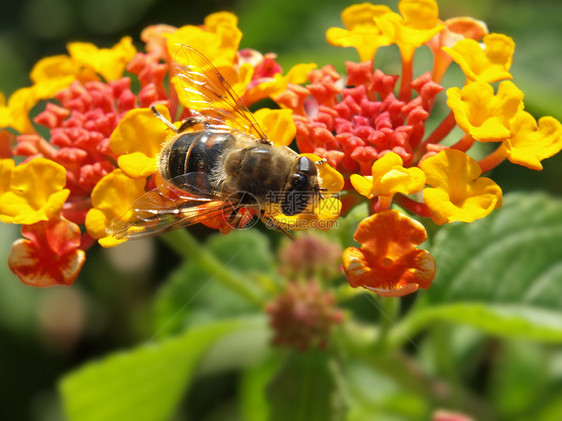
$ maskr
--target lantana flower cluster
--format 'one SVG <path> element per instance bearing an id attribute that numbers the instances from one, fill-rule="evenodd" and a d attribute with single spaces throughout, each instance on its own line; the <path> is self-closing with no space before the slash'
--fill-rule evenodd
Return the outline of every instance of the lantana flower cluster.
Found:
<path id="1" fill-rule="evenodd" d="M 344 212 L 361 201 L 369 201 L 371 215 L 359 224 L 354 238 L 362 248 L 350 247 L 343 251 L 343 266 L 351 287 L 362 286 L 382 296 L 401 296 L 430 286 L 435 272 L 435 264 L 430 253 L 417 247 L 428 238 L 422 223 L 391 207 L 394 202 L 410 214 L 432 219 L 438 225 L 459 221 L 468 223 L 484 217 L 502 205 L 502 190 L 494 181 L 482 175 L 505 160 L 537 170 L 542 169 L 540 161 L 557 153 L 562 149 L 562 125 L 553 117 L 542 117 L 538 122 L 524 109 L 523 94 L 511 80 L 510 68 L 515 44 L 507 35 L 490 33 L 484 23 L 468 17 L 439 20 L 437 2 L 430 0 L 401 0 L 398 14 L 387 7 L 364 3 L 346 7 L 341 16 L 345 28 L 329 28 L 326 38 L 331 45 L 356 48 L 361 63 L 346 62 L 347 75 L 340 75 L 331 64 L 310 72 L 307 85 L 292 85 L 276 99 L 281 106 L 292 109 L 297 130 L 296 139 L 299 150 L 316 154 L 324 158 L 343 175 L 346 181 L 343 198 Z M 449 112 L 432 132 L 426 132 L 426 124 L 432 116 L 434 105 L 444 90 L 440 83 L 447 69 L 454 60 L 466 75 L 465 86 L 448 88 L 445 93 Z M 402 75 L 386 75 L 375 66 L 377 49 L 393 44 L 398 45 L 402 63 Z M 429 47 L 434 57 L 432 70 L 414 77 L 413 64 L 415 49 Z M 478 162 L 469 154 L 476 142 L 497 143 L 496 149 Z M 465 134 L 448 146 L 443 141 L 456 125 Z"/>
<path id="2" fill-rule="evenodd" d="M 183 92 L 175 83 L 172 52 L 177 44 L 189 45 L 206 53 L 246 106 L 285 90 L 288 83 L 302 83 L 313 65 L 301 64 L 284 75 L 273 54 L 262 54 L 255 50 L 238 48 L 242 35 L 235 15 L 225 12 L 208 16 L 203 25 L 177 28 L 163 25 L 147 27 L 141 35 L 145 51 L 137 51 L 128 36 L 111 48 L 100 48 L 88 43 L 70 43 L 67 54 L 43 59 L 35 65 L 30 75 L 33 85 L 14 92 L 7 102 L 0 97 L 0 125 L 2 186 L 0 190 L 0 221 L 21 224 L 23 238 L 14 243 L 9 259 L 10 268 L 24 283 L 35 286 L 68 285 L 73 283 L 85 262 L 85 251 L 97 241 L 103 246 L 114 246 L 123 241 L 109 236 L 105 230 L 110 222 L 124 214 L 135 200 L 158 183 L 156 160 L 164 142 L 175 133 L 158 119 L 149 107 L 154 107 L 171 122 L 179 122 L 190 115 L 190 110 L 181 103 Z M 254 116 L 275 144 L 290 144 L 295 132 L 290 110 L 260 109 Z M 141 85 L 137 93 L 130 90 L 134 79 Z"/>
<path id="3" fill-rule="evenodd" d="M 485 23 L 466 17 L 440 20 L 435 0 L 400 0 L 398 13 L 387 7 L 364 3 L 347 7 L 342 13 L 343 28 L 328 28 L 325 38 L 334 46 L 356 48 L 360 62 L 346 62 L 346 74 L 339 74 L 333 65 L 299 64 L 284 72 L 274 54 L 239 48 L 242 35 L 235 15 L 225 12 L 209 15 L 202 25 L 177 28 L 164 25 L 151 26 L 142 31 L 143 51 L 138 51 L 127 36 L 110 49 L 86 43 L 70 43 L 67 54 L 39 60 L 30 75 L 32 86 L 16 91 L 7 101 L 0 95 L 0 221 L 22 225 L 23 238 L 14 243 L 8 264 L 24 283 L 35 286 L 68 285 L 75 281 L 85 260 L 85 251 L 97 241 L 104 247 L 115 246 L 125 240 L 109 235 L 107 225 L 127 212 L 133 201 L 160 183 L 156 162 L 163 145 L 175 132 L 156 117 L 151 107 L 177 126 L 192 113 L 193 98 L 183 89 L 174 66 L 176 46 L 182 44 L 203 52 L 226 80 L 245 106 L 259 106 L 260 99 L 271 98 L 280 108 L 258 110 L 253 114 L 273 144 L 296 147 L 297 151 L 328 163 L 320 167 L 320 182 L 330 186 L 329 193 L 342 193 L 313 215 L 294 216 L 288 225 L 303 228 L 318 220 L 332 221 L 360 203 L 369 203 L 370 215 L 358 224 L 355 239 L 362 247 L 349 247 L 343 251 L 343 268 L 351 287 L 364 287 L 382 296 L 401 296 L 430 286 L 436 266 L 430 253 L 418 247 L 427 239 L 425 228 L 416 218 L 430 218 L 438 225 L 459 221 L 470 223 L 502 206 L 502 190 L 492 179 L 481 176 L 505 160 L 540 171 L 541 161 L 562 150 L 562 126 L 552 116 L 536 119 L 524 110 L 523 96 L 509 74 L 515 43 L 507 35 L 488 33 Z M 400 75 L 387 75 L 375 66 L 377 49 L 397 44 L 403 68 Z M 440 84 L 447 69 L 454 61 L 466 75 L 466 85 L 445 90 Z M 414 54 L 418 48 L 429 48 L 433 54 L 433 68 L 414 77 Z M 478 161 L 471 157 L 471 149 L 478 141 L 498 145 L 492 153 Z M 434 104 L 446 98 L 449 114 L 436 118 Z M 451 143 L 449 134 L 456 125 L 465 135 Z M 219 221 L 201 221 L 224 232 L 229 229 Z M 426 130 L 428 120 L 443 119 L 433 131 Z"/>

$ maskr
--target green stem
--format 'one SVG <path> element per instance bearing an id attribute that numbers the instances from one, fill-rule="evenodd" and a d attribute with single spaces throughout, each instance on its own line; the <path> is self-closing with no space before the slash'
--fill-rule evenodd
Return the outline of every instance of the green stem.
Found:
<path id="1" fill-rule="evenodd" d="M 233 272 L 228 266 L 228 262 L 221 262 L 195 239 L 187 230 L 176 230 L 165 234 L 160 237 L 164 242 L 181 256 L 186 259 L 194 259 L 206 272 L 225 286 L 245 298 L 250 302 L 260 308 L 263 306 L 263 298 L 247 285 L 246 280 Z M 231 259 L 236 258 L 237 254 L 236 252 Z"/>
<path id="2" fill-rule="evenodd" d="M 387 297 L 376 298 L 374 293 L 373 298 L 378 301 L 381 313 L 380 322 L 380 335 L 378 343 L 379 347 L 386 349 L 388 345 L 389 334 L 393 331 L 396 325 L 398 317 L 400 303 L 397 298 Z"/>
<path id="3" fill-rule="evenodd" d="M 389 349 L 398 348 L 409 342 L 422 331 L 429 326 L 433 319 L 432 315 L 427 312 L 422 311 L 412 311 L 415 309 L 410 309 L 410 311 L 406 314 L 389 334 L 388 337 L 388 345 Z"/>

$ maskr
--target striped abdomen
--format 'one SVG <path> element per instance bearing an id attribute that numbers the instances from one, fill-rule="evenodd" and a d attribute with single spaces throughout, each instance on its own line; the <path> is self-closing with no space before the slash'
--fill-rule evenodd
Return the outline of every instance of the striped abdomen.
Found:
<path id="1" fill-rule="evenodd" d="M 219 161 L 226 148 L 235 140 L 233 136 L 227 133 L 216 133 L 209 131 L 195 131 L 182 134 L 168 144 L 163 151 L 160 158 L 160 170 L 163 177 L 178 187 L 196 194 L 207 193 L 212 193 L 209 182 L 214 169 L 223 165 Z"/>

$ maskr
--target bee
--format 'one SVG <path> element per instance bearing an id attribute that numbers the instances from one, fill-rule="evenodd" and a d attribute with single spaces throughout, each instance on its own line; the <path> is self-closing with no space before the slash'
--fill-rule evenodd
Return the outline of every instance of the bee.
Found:
<path id="1" fill-rule="evenodd" d="M 313 210 L 314 204 L 326 189 L 319 187 L 318 166 L 324 164 L 299 155 L 288 147 L 273 145 L 222 75 L 201 53 L 189 46 L 180 45 L 175 56 L 176 91 L 179 86 L 195 106 L 178 129 L 153 107 L 156 117 L 177 133 L 164 144 L 158 158 L 157 187 L 138 198 L 124 215 L 112 221 L 107 228 L 108 234 L 119 239 L 137 238 L 161 233 L 172 229 L 222 218 L 232 227 L 239 228 L 248 224 L 248 216 L 260 218 L 269 225 L 286 232 L 286 227 L 274 217 L 273 209 L 289 217 Z"/>

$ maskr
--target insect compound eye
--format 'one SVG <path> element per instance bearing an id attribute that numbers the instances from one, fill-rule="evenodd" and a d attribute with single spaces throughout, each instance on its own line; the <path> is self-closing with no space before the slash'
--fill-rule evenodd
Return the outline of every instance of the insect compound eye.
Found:
<path id="1" fill-rule="evenodd" d="M 307 176 L 297 173 L 298 174 L 294 174 L 291 180 L 291 186 L 296 190 L 302 190 L 306 189 L 307 186 L 309 181 Z"/>
<path id="2" fill-rule="evenodd" d="M 298 172 L 307 175 L 316 176 L 317 174 L 317 168 L 313 161 L 306 157 L 301 157 L 299 158 L 298 167 Z"/>
<path id="3" fill-rule="evenodd" d="M 307 208 L 309 201 L 311 197 L 309 192 L 307 192 L 296 190 L 291 190 L 287 192 L 287 193 L 281 205 L 281 210 L 285 215 L 290 216 L 296 215 L 301 213 Z"/>

